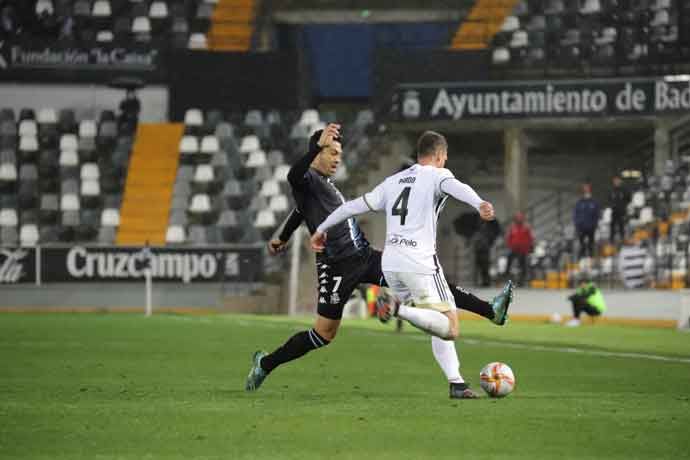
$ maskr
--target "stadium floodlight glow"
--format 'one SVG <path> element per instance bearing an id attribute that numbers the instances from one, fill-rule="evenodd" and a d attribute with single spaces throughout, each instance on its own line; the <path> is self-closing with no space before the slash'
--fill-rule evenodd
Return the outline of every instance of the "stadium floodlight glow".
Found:
<path id="1" fill-rule="evenodd" d="M 686 82 L 690 81 L 690 75 L 670 75 L 664 77 L 664 81 L 669 82 Z"/>

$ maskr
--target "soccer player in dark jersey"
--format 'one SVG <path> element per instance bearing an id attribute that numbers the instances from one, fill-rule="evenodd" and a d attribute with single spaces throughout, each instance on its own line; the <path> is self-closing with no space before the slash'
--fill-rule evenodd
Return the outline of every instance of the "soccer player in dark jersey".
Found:
<path id="1" fill-rule="evenodd" d="M 313 350 L 326 346 L 335 338 L 341 321 L 344 306 L 357 284 L 364 283 L 386 286 L 381 267 L 381 251 L 371 248 L 355 219 L 351 218 L 329 230 L 329 237 L 323 252 L 316 254 L 317 274 L 317 315 L 314 328 L 296 333 L 281 346 L 269 354 L 258 350 L 253 357 L 253 365 L 247 378 L 246 391 L 256 391 L 269 374 L 280 365 L 298 358 Z M 346 201 L 331 179 L 341 162 L 342 150 L 339 124 L 330 124 L 323 130 L 317 131 L 310 139 L 308 153 L 291 167 L 288 178 L 297 207 L 286 220 L 278 240 L 272 240 L 269 244 L 270 252 L 275 253 L 283 251 L 293 231 L 304 221 L 312 235 L 330 213 Z M 458 306 L 481 315 L 500 325 L 505 324 L 508 307 L 512 299 L 512 283 L 508 282 L 501 293 L 490 303 L 479 299 L 466 291 L 449 284 Z M 450 398 L 472 398 L 477 396 L 465 383 L 450 383 Z"/>

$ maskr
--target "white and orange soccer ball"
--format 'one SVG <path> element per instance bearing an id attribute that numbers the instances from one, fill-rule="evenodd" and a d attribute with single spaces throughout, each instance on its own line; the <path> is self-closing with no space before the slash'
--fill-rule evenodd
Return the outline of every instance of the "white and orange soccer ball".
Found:
<path id="1" fill-rule="evenodd" d="M 492 362 L 483 367 L 480 373 L 480 384 L 489 396 L 498 398 L 506 396 L 512 392 L 515 386 L 515 379 L 513 371 L 507 364 L 499 362 Z"/>

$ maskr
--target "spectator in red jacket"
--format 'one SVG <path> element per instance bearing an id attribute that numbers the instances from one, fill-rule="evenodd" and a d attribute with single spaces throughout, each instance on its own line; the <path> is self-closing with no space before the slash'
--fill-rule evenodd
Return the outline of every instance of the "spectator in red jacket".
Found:
<path id="1" fill-rule="evenodd" d="M 508 258 L 506 269 L 504 275 L 508 276 L 514 259 L 517 259 L 520 266 L 520 274 L 518 280 L 518 285 L 523 285 L 527 274 L 527 255 L 532 251 L 534 241 L 531 229 L 525 222 L 525 218 L 523 212 L 517 212 L 514 217 L 512 223 L 509 227 L 506 234 L 506 245 L 510 251 Z"/>

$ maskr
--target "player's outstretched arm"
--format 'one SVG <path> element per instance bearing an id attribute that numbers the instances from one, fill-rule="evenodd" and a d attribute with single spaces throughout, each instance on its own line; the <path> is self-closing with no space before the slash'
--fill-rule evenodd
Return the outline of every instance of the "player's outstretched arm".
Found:
<path id="1" fill-rule="evenodd" d="M 370 211 L 369 207 L 366 203 L 363 197 L 360 197 L 342 204 L 335 210 L 321 223 L 317 229 L 318 232 L 325 233 L 330 228 L 354 216 Z"/>
<path id="2" fill-rule="evenodd" d="M 493 220 L 495 217 L 493 207 L 493 205 L 489 202 L 482 200 L 473 188 L 468 185 L 461 182 L 455 178 L 451 177 L 442 180 L 440 185 L 441 191 L 451 196 L 457 200 L 462 201 L 472 206 L 480 213 L 480 217 L 485 220 Z"/>

